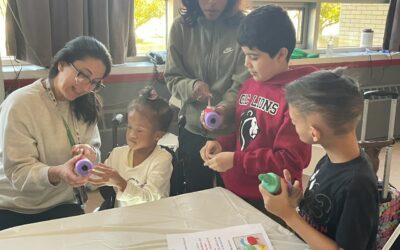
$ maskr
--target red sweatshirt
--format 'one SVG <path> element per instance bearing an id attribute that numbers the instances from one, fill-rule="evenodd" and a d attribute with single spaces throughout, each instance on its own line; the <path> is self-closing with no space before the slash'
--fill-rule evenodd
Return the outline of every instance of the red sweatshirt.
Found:
<path id="1" fill-rule="evenodd" d="M 229 135 L 220 137 L 216 140 L 222 145 L 223 151 L 227 151 L 234 152 L 234 157 L 233 168 L 221 174 L 226 188 L 230 190 L 239 196 L 251 200 L 260 200 L 262 197 L 258 189 L 259 182 L 258 175 L 262 173 L 273 172 L 283 177 L 283 169 L 288 169 L 292 176 L 292 180 L 296 179 L 301 182 L 303 169 L 308 166 L 311 156 L 311 146 L 301 142 L 290 119 L 288 111 L 288 106 L 285 100 L 284 87 L 287 84 L 301 77 L 317 70 L 315 67 L 303 67 L 286 71 L 274 77 L 266 82 L 259 82 L 251 78 L 243 84 L 237 96 L 235 116 L 235 132 Z"/>

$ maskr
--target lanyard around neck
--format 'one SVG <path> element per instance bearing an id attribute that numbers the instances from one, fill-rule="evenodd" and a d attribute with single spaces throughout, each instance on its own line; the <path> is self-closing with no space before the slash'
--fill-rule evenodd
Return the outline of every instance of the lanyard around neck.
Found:
<path id="1" fill-rule="evenodd" d="M 71 146 L 74 146 L 75 145 L 75 141 L 73 137 L 70 129 L 67 123 L 63 117 L 62 116 L 64 127 L 65 127 L 69 142 Z"/>
<path id="2" fill-rule="evenodd" d="M 49 97 L 56 107 L 59 115 L 62 118 L 64 126 L 66 130 L 67 135 L 70 145 L 73 146 L 76 144 L 70 128 L 68 124 L 62 115 L 58 107 L 57 102 L 57 101 L 52 90 L 51 91 L 50 83 L 48 79 L 47 79 L 43 82 L 42 83 L 43 85 L 46 90 Z M 78 139 L 78 144 L 79 142 L 79 135 L 77 131 L 76 131 Z"/>

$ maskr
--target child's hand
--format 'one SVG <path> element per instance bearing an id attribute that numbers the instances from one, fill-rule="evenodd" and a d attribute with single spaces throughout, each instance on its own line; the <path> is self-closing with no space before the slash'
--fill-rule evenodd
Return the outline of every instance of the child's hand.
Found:
<path id="1" fill-rule="evenodd" d="M 232 168 L 233 166 L 234 152 L 222 152 L 213 156 L 210 160 L 206 161 L 205 160 L 204 166 L 208 166 L 211 169 L 218 172 L 224 172 Z"/>
<path id="2" fill-rule="evenodd" d="M 200 155 L 204 162 L 205 162 L 213 158 L 214 156 L 222 151 L 222 148 L 219 142 L 215 141 L 207 141 L 205 145 L 202 147 L 200 151 Z"/>
<path id="3" fill-rule="evenodd" d="M 302 190 L 299 182 L 297 181 L 294 182 L 294 184 L 292 184 L 291 176 L 290 172 L 286 169 L 283 170 L 284 178 L 288 186 L 288 191 L 290 199 L 291 205 L 296 208 L 298 205 L 303 196 L 303 190 Z"/>
<path id="4" fill-rule="evenodd" d="M 281 193 L 276 195 L 271 194 L 263 188 L 261 184 L 259 185 L 259 189 L 262 195 L 264 200 L 265 208 L 270 212 L 281 218 L 285 221 L 296 212 L 296 208 L 294 200 L 298 200 L 293 196 L 289 196 L 288 185 L 285 179 L 281 178 Z M 299 184 L 297 180 L 294 185 L 298 186 Z"/>
<path id="5" fill-rule="evenodd" d="M 213 131 L 216 129 L 223 129 L 227 127 L 224 123 L 224 119 L 226 111 L 226 110 L 225 106 L 221 105 L 215 107 L 211 107 L 212 110 L 212 111 L 217 113 L 220 117 L 221 121 L 220 127 L 219 125 L 218 128 L 213 129 L 206 125 L 206 115 L 205 110 L 202 110 L 201 114 L 200 115 L 200 122 L 203 128 L 209 131 Z M 209 108 L 210 108 L 210 107 L 206 107 Z"/>
<path id="6" fill-rule="evenodd" d="M 127 183 L 119 174 L 116 170 L 109 166 L 100 163 L 98 164 L 97 164 L 92 172 L 91 176 L 89 179 L 89 183 L 96 186 L 100 186 L 107 185 L 117 187 L 119 190 L 124 191 L 126 187 Z"/>
<path id="7" fill-rule="evenodd" d="M 303 190 L 301 189 L 299 181 L 296 180 L 293 185 L 291 189 L 291 193 L 289 195 L 289 199 L 290 205 L 294 208 L 296 208 L 299 204 L 301 200 L 303 197 Z"/>
<path id="8" fill-rule="evenodd" d="M 73 146 L 71 150 L 72 151 L 72 155 L 83 154 L 84 158 L 85 157 L 92 162 L 95 162 L 96 160 L 97 153 L 96 152 L 92 146 L 88 144 L 77 144 Z"/>

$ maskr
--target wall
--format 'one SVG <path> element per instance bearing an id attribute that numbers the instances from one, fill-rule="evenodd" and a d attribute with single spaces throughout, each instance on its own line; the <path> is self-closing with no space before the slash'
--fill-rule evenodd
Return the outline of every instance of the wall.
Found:
<path id="1" fill-rule="evenodd" d="M 358 80 L 363 91 L 373 90 L 378 89 L 393 92 L 400 93 L 400 66 L 377 66 L 379 67 L 355 68 L 346 69 L 346 74 Z M 386 139 L 389 125 L 389 111 L 391 107 L 389 98 L 375 98 L 370 101 L 369 106 L 366 133 L 366 139 Z M 400 103 L 398 103 L 396 112 L 395 135 L 396 138 L 400 138 Z M 361 126 L 361 121 L 357 132 L 360 134 Z"/>
<path id="2" fill-rule="evenodd" d="M 307 65 L 312 65 L 324 69 L 330 69 L 338 67 L 347 67 L 345 74 L 355 79 L 359 82 L 361 90 L 365 91 L 377 89 L 400 93 L 400 54 L 377 53 L 364 53 L 360 56 L 348 56 L 345 62 L 341 54 L 336 54 L 335 57 L 328 57 L 311 60 L 312 59 L 296 61 L 292 60 L 292 64 L 296 67 Z M 375 98 L 370 101 L 367 125 L 367 130 L 366 139 L 383 139 L 387 138 L 390 104 L 390 100 L 383 98 Z M 400 139 L 400 101 L 397 105 L 395 129 L 395 137 Z M 358 129 L 359 136 L 361 123 Z"/>
<path id="3" fill-rule="evenodd" d="M 309 64 L 321 68 L 334 68 L 340 66 L 350 66 L 344 73 L 358 80 L 363 90 L 378 89 L 384 88 L 399 93 L 400 85 L 400 59 L 391 65 L 389 61 L 361 62 L 343 63 Z M 134 96 L 148 81 L 137 79 L 133 81 L 126 81 L 110 84 L 105 90 L 103 94 L 105 101 L 105 121 L 108 126 L 102 127 L 103 151 L 107 152 L 111 147 L 112 136 L 111 129 L 111 122 L 112 116 L 119 112 L 123 112 L 128 103 Z M 367 139 L 385 138 L 387 134 L 387 127 L 389 116 L 390 101 L 386 100 L 378 99 L 371 101 L 369 106 L 370 112 L 368 118 Z M 395 127 L 395 135 L 400 138 L 400 102 L 397 108 L 397 119 Z M 157 87 L 158 92 L 167 99 L 169 95 L 165 85 L 158 84 Z M 125 137 L 124 133 L 125 129 L 124 123 L 119 130 L 118 139 L 120 142 L 125 141 Z M 299 67 L 305 65 L 304 61 L 297 65 L 293 65 L 293 67 Z M 170 132 L 176 133 L 176 122 Z"/>
<path id="4" fill-rule="evenodd" d="M 350 57 L 343 58 L 338 55 L 334 58 L 300 59 L 291 61 L 291 67 L 301 67 L 305 65 L 312 65 L 321 68 L 333 68 L 341 66 L 347 66 L 346 74 L 356 79 L 360 82 L 360 87 L 365 90 L 377 88 L 384 88 L 388 90 L 399 92 L 400 86 L 400 56 L 385 55 L 379 56 L 376 61 L 376 56 Z M 106 88 L 100 93 L 103 98 L 104 106 L 103 118 L 99 121 L 99 127 L 102 139 L 102 158 L 104 159 L 112 148 L 112 117 L 118 113 L 125 114 L 126 108 L 130 101 L 136 97 L 140 89 L 152 81 L 153 76 L 151 67 L 143 68 L 134 68 L 121 71 L 118 67 L 112 69 L 112 75 L 107 78 L 106 83 Z M 371 101 L 367 133 L 367 139 L 384 138 L 387 132 L 387 125 L 389 110 L 389 102 L 381 99 Z M 8 88 L 17 84 L 20 86 L 31 83 L 35 79 L 26 79 L 16 82 L 11 75 L 7 74 L 5 83 Z M 118 130 L 118 144 L 125 144 L 125 133 L 126 123 L 125 120 Z M 159 94 L 168 100 L 170 96 L 165 84 L 155 84 L 156 88 Z M 398 139 L 400 136 L 400 104 L 398 104 L 395 129 L 395 133 Z M 174 123 L 171 128 L 170 132 L 177 134 L 176 118 Z M 47 75 L 42 72 L 41 76 Z"/>

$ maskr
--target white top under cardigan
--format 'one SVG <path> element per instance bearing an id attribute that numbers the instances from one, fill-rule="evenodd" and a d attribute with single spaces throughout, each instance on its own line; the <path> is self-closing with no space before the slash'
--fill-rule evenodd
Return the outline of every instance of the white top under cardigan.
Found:
<path id="1" fill-rule="evenodd" d="M 63 164 L 71 158 L 71 148 L 60 113 L 68 123 L 75 141 L 78 143 L 76 129 L 79 133 L 81 143 L 89 144 L 95 147 L 99 158 L 100 138 L 98 128 L 96 124 L 89 126 L 81 121 L 75 121 L 76 126 L 74 126 L 74 118 L 68 101 L 58 101 L 58 109 L 48 95 L 40 79 L 31 84 L 11 93 L 0 106 L 0 208 L 29 214 L 41 212 L 63 203 L 75 203 L 73 188 L 66 183 L 62 182 L 55 186 L 50 183 L 48 177 L 49 166 L 54 166 Z"/>
<path id="2" fill-rule="evenodd" d="M 169 196 L 170 184 L 170 178 L 173 170 L 172 163 L 172 158 L 171 154 L 157 145 L 153 151 L 143 162 L 132 168 L 132 159 L 129 161 L 129 155 L 135 153 L 127 146 L 125 146 L 114 148 L 109 157 L 105 162 L 105 164 L 116 169 L 121 176 L 128 182 L 124 192 L 117 190 L 116 202 L 115 207 L 121 207 L 128 206 L 161 199 Z"/>

